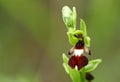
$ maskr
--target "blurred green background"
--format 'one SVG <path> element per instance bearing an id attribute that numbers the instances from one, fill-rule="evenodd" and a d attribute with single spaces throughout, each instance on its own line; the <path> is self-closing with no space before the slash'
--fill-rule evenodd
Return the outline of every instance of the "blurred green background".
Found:
<path id="1" fill-rule="evenodd" d="M 95 78 L 96 79 L 92 82 L 119 82 L 120 74 L 120 43 L 119 45 L 120 39 L 119 35 L 120 33 L 120 0 L 0 0 L 0 82 L 72 82 L 62 66 L 62 53 L 67 53 L 68 51 L 71 47 L 68 41 L 67 35 L 66 34 L 67 30 L 62 20 L 61 11 L 62 7 L 66 5 L 70 6 L 71 8 L 75 6 L 77 10 L 77 22 L 78 20 L 77 26 L 79 26 L 79 18 L 81 18 L 86 22 L 88 31 L 88 35 L 90 36 L 92 40 L 91 47 L 92 55 L 88 58 L 91 59 L 101 58 L 103 61 L 97 69 L 91 74 L 94 74 Z"/>

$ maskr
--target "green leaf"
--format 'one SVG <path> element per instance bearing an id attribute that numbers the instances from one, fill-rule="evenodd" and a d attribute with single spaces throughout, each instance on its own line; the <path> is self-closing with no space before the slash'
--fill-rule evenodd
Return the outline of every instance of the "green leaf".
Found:
<path id="1" fill-rule="evenodd" d="M 63 68 L 64 66 L 66 73 L 67 71 L 67 75 L 68 73 L 73 82 L 81 82 L 81 79 L 79 71 L 76 69 L 72 69 L 68 64 L 68 59 L 64 53 L 63 56 Z"/>
<path id="2" fill-rule="evenodd" d="M 86 72 L 90 72 L 96 69 L 97 67 L 102 61 L 101 59 L 94 59 L 96 60 L 92 60 L 87 64 L 89 65 L 85 66 L 85 70 Z"/>

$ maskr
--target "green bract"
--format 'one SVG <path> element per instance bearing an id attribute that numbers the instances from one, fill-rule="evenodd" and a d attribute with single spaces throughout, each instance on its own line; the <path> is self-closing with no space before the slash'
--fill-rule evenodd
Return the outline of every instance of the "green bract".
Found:
<path id="1" fill-rule="evenodd" d="M 101 59 L 94 59 L 96 60 L 92 60 L 87 64 L 89 65 L 85 66 L 85 71 L 88 72 L 94 71 L 96 68 L 102 61 Z"/>

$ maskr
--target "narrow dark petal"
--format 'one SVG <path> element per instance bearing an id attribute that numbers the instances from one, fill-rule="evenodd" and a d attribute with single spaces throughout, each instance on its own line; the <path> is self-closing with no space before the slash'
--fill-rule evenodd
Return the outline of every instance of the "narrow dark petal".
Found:
<path id="1" fill-rule="evenodd" d="M 80 37 L 75 34 L 73 35 L 77 38 L 78 38 Z"/>
<path id="2" fill-rule="evenodd" d="M 89 74 L 91 73 L 86 73 L 86 80 L 88 80 L 90 82 L 94 79 L 93 75 Z"/>
<path id="3" fill-rule="evenodd" d="M 88 54 L 91 55 L 91 50 L 89 50 Z"/>
<path id="4" fill-rule="evenodd" d="M 78 60 L 77 58 L 77 64 L 78 70 L 79 70 L 88 64 L 88 60 L 86 56 L 81 55 L 81 57 L 80 55 Z"/>
<path id="5" fill-rule="evenodd" d="M 82 38 L 83 36 L 81 33 L 76 35 L 76 34 L 73 35 L 77 38 Z"/>
<path id="6" fill-rule="evenodd" d="M 71 68 L 75 68 L 76 63 L 75 56 L 72 56 L 69 60 L 69 62 L 68 63 Z"/>

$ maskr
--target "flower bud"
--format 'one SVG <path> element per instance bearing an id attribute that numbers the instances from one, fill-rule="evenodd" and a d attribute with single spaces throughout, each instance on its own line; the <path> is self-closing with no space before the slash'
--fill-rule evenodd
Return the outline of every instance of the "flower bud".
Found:
<path id="1" fill-rule="evenodd" d="M 75 29 L 76 23 L 76 11 L 74 6 L 73 8 L 73 12 L 68 6 L 64 6 L 62 9 L 62 14 L 63 20 L 69 31 L 72 27 L 72 29 Z"/>

